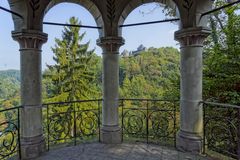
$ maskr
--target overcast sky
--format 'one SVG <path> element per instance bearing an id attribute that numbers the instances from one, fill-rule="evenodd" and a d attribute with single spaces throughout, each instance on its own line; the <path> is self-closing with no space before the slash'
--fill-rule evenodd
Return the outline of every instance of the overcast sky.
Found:
<path id="1" fill-rule="evenodd" d="M 153 47 L 172 46 L 178 48 L 177 43 L 174 39 L 173 34 L 178 28 L 178 24 L 166 23 L 163 24 L 156 24 L 144 26 L 140 26 L 125 28 L 123 30 L 123 35 L 122 35 L 125 40 L 125 45 L 121 47 L 120 51 L 126 49 L 130 51 L 135 50 L 141 43 L 146 47 Z M 10 14 L 0 10 L 0 70 L 11 69 L 19 69 L 20 67 L 19 53 L 18 49 L 19 49 L 18 43 L 12 40 L 11 36 L 11 32 L 13 29 L 13 22 Z M 44 18 L 44 21 L 63 23 L 66 23 L 71 16 L 75 16 L 79 18 L 83 25 L 92 25 L 97 26 L 91 14 L 84 8 L 78 5 L 69 3 L 62 3 L 52 8 L 47 14 Z M 162 8 L 154 9 L 154 11 L 149 13 L 149 11 L 156 7 L 156 3 L 149 3 L 151 4 L 141 6 L 134 10 L 126 19 L 124 24 L 158 20 L 165 19 L 165 15 L 162 12 Z M 46 64 L 53 64 L 51 46 L 55 45 L 54 38 L 56 37 L 60 38 L 63 27 L 44 25 L 44 32 L 48 34 L 48 42 L 43 45 L 42 61 L 43 67 L 41 68 L 46 69 Z M 81 29 L 81 33 L 86 32 L 84 42 L 90 41 L 90 49 L 96 48 L 96 53 L 101 56 L 101 48 L 96 45 L 96 40 L 98 37 L 98 31 L 94 29 Z M 0 6 L 4 7 L 9 8 L 7 0 L 0 0 Z M 145 11 L 145 14 L 140 13 Z"/>

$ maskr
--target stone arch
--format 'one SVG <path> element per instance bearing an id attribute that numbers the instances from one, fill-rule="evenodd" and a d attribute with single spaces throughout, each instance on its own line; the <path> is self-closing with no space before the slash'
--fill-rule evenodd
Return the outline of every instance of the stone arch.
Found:
<path id="1" fill-rule="evenodd" d="M 103 37 L 104 35 L 104 25 L 102 15 L 100 11 L 97 6 L 92 1 L 88 0 L 51 0 L 46 6 L 43 13 L 42 18 L 42 20 L 47 13 L 52 8 L 57 5 L 61 3 L 72 3 L 77 4 L 83 7 L 88 11 L 89 11 L 91 15 L 92 15 L 95 20 L 96 23 L 98 27 L 101 27 L 101 29 L 98 29 L 99 35 L 99 37 Z"/>
<path id="2" fill-rule="evenodd" d="M 177 6 L 173 0 L 130 0 L 125 6 L 121 14 L 120 15 L 118 22 L 118 26 L 123 25 L 123 24 L 125 20 L 132 11 L 138 7 L 144 4 L 150 3 L 154 2 L 163 4 L 168 6 L 175 10 L 176 10 L 177 17 L 179 14 L 178 15 L 178 10 Z M 119 29 L 119 35 L 123 34 L 122 33 L 122 29 L 120 27 Z"/>
<path id="3" fill-rule="evenodd" d="M 213 0 L 203 0 L 199 1 L 187 0 L 175 0 L 177 7 L 178 5 L 179 13 L 181 21 L 180 29 L 188 28 L 201 27 L 207 27 L 207 21 L 209 16 L 207 15 L 202 17 L 201 14 L 212 9 Z"/>
<path id="4" fill-rule="evenodd" d="M 9 5 L 11 10 L 21 15 L 22 17 L 22 18 L 12 14 L 12 17 L 14 25 L 14 29 L 15 31 L 25 29 L 27 28 L 27 17 L 26 19 L 28 12 L 27 13 L 27 9 L 28 11 L 27 6 L 25 2 L 21 0 L 8 0 Z"/>

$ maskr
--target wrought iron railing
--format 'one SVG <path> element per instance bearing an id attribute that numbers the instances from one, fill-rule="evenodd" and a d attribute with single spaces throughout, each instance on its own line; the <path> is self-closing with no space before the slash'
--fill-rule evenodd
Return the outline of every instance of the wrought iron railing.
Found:
<path id="1" fill-rule="evenodd" d="M 179 127 L 179 102 L 177 101 L 156 100 L 148 99 L 119 99 L 119 119 L 122 129 L 123 141 L 137 141 L 149 143 L 155 143 L 163 145 L 167 145 L 176 146 L 176 133 Z M 100 135 L 101 113 L 102 99 L 95 100 L 88 100 L 68 102 L 48 103 L 43 105 L 44 129 L 47 144 L 47 148 L 63 145 L 75 145 L 79 143 L 85 142 L 100 141 Z M 204 124 L 204 149 L 205 153 L 216 153 L 237 159 L 240 159 L 240 106 L 208 102 L 203 102 Z M 18 155 L 21 157 L 20 144 L 20 121 L 19 117 L 20 111 L 23 107 L 16 107 L 14 108 L 0 110 L 0 159 L 5 159 Z"/>
<path id="2" fill-rule="evenodd" d="M 179 113 L 177 106 L 178 106 L 178 101 L 155 100 L 149 99 L 119 99 L 120 105 L 121 118 L 123 141 L 133 141 L 131 140 L 149 143 L 155 143 L 163 145 L 167 145 L 176 146 L 176 133 L 178 126 L 177 121 L 178 123 Z"/>
<path id="3" fill-rule="evenodd" d="M 47 143 L 47 148 L 48 148 L 60 145 L 72 144 L 76 145 L 78 143 L 89 141 L 99 141 L 100 129 L 100 115 L 102 100 L 98 99 L 96 100 L 87 100 L 67 102 L 49 103 L 43 105 L 44 125 L 45 135 Z"/>
<path id="4" fill-rule="evenodd" d="M 228 157 L 231 157 L 236 159 L 240 159 L 240 106 L 226 104 L 207 102 L 203 102 L 204 110 L 204 150 L 205 152 L 212 151 Z"/>
<path id="5" fill-rule="evenodd" d="M 19 159 L 20 157 L 21 159 L 20 142 L 20 130 L 19 132 L 20 124 L 19 115 L 21 107 L 13 107 L 15 108 L 3 109 L 5 110 L 0 110 L 0 159 L 7 159 L 11 157 L 16 156 L 18 152 Z"/>

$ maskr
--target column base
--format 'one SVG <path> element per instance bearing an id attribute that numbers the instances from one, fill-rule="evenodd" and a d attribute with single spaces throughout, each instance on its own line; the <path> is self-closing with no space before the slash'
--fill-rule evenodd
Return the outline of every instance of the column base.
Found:
<path id="1" fill-rule="evenodd" d="M 120 127 L 118 126 L 103 126 L 101 129 L 101 133 L 100 138 L 101 142 L 107 144 L 118 144 L 122 143 L 122 132 Z"/>
<path id="2" fill-rule="evenodd" d="M 196 153 L 198 154 L 203 152 L 203 141 L 202 137 L 194 133 L 190 133 L 186 132 L 180 130 L 177 135 L 176 142 L 176 146 L 178 150 L 185 152 L 189 152 Z"/>
<path id="3" fill-rule="evenodd" d="M 21 137 L 21 158 L 24 160 L 33 159 L 40 156 L 44 151 L 45 153 L 46 147 L 45 140 L 43 136 L 44 135 L 39 135 L 41 136 L 31 137 Z"/>

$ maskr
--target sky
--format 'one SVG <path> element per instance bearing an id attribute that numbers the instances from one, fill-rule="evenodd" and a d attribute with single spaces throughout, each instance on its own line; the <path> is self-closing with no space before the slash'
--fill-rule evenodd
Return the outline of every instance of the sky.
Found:
<path id="1" fill-rule="evenodd" d="M 166 23 L 162 24 L 156 24 L 123 28 L 122 36 L 125 40 L 125 44 L 120 49 L 121 53 L 125 48 L 129 51 L 136 50 L 139 45 L 142 44 L 147 48 L 151 47 L 155 47 L 157 48 L 165 46 L 170 46 L 178 48 L 177 42 L 174 39 L 174 31 L 178 30 L 178 25 L 171 23 Z M 13 31 L 14 27 L 12 19 L 11 14 L 5 12 L 0 9 L 0 70 L 15 69 L 19 69 L 20 65 L 19 46 L 17 42 L 12 39 L 11 35 L 11 31 Z M 96 26 L 94 19 L 90 13 L 84 8 L 82 6 L 70 3 L 61 3 L 50 10 L 44 17 L 44 21 L 62 23 L 66 23 L 70 17 L 75 16 L 80 20 L 83 25 L 91 25 Z M 166 18 L 163 12 L 161 7 L 155 9 L 157 4 L 153 3 L 148 4 L 140 6 L 130 13 L 126 19 L 124 24 L 152 21 L 160 20 Z M 43 32 L 48 33 L 48 42 L 43 45 L 42 52 L 42 70 L 46 69 L 46 64 L 54 64 L 52 50 L 51 52 L 51 47 L 54 47 L 55 43 L 54 38 L 61 38 L 63 27 L 56 26 L 44 25 Z M 102 49 L 96 45 L 96 41 L 99 35 L 97 29 L 87 29 L 81 28 L 81 33 L 86 32 L 86 35 L 83 41 L 83 43 L 90 41 L 90 45 L 89 49 L 95 49 L 96 54 L 101 55 Z M 0 0 L 0 6 L 10 9 L 8 4 L 7 0 Z M 142 14 L 143 11 L 146 14 Z M 148 12 L 152 10 L 152 12 Z"/>

